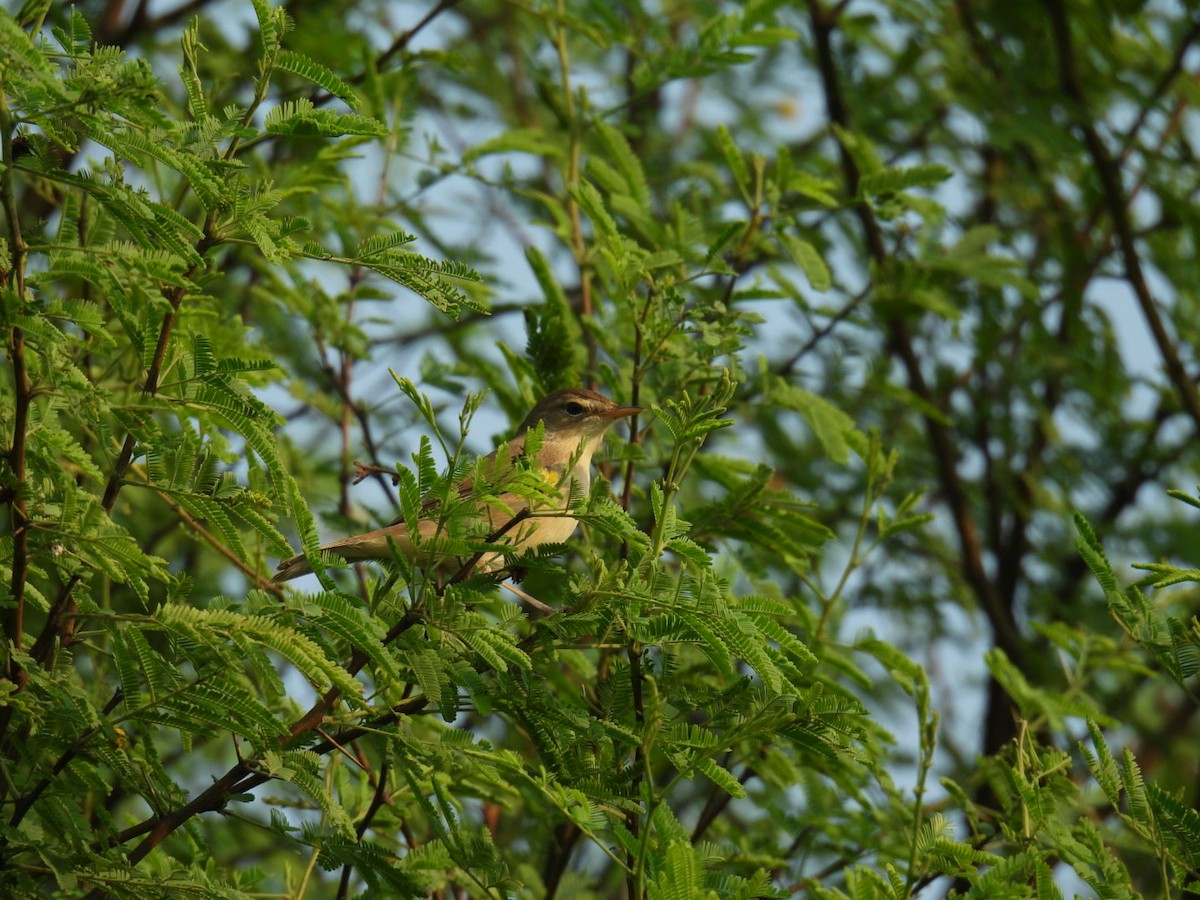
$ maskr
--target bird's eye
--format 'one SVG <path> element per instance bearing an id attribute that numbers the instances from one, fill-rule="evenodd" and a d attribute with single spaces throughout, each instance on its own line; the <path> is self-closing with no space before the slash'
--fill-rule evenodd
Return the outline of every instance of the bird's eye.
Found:
<path id="1" fill-rule="evenodd" d="M 583 405 L 573 401 L 565 405 L 565 409 L 567 413 L 573 416 L 581 415 L 584 411 Z"/>

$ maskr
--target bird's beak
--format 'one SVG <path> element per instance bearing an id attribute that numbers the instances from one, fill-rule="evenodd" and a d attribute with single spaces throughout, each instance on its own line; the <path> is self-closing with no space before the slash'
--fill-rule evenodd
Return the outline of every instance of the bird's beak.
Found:
<path id="1" fill-rule="evenodd" d="M 644 411 L 644 409 L 639 407 L 614 407 L 598 414 L 604 418 L 615 419 L 623 418 L 635 415 Z"/>

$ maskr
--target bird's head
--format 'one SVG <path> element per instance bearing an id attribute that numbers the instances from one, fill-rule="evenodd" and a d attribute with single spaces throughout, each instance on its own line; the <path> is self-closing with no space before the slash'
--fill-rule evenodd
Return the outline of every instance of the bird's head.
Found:
<path id="1" fill-rule="evenodd" d="M 554 391 L 539 401 L 519 427 L 517 434 L 521 435 L 542 421 L 544 429 L 543 449 L 561 448 L 564 458 L 573 454 L 582 443 L 585 454 L 590 460 L 591 452 L 609 428 L 619 420 L 643 411 L 638 407 L 621 406 L 595 392 L 580 388 Z"/>

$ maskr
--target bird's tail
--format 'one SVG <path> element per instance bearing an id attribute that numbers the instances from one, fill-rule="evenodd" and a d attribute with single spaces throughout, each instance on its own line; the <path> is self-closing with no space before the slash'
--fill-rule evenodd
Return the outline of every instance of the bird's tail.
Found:
<path id="1" fill-rule="evenodd" d="M 392 525 L 363 534 L 349 537 L 323 545 L 318 550 L 336 553 L 348 562 L 370 559 L 391 559 L 391 547 L 394 543 L 399 552 L 409 557 L 413 555 L 412 541 L 402 523 Z M 312 569 L 306 557 L 301 554 L 281 561 L 271 581 L 275 583 L 281 583 L 311 573 Z"/>
<path id="2" fill-rule="evenodd" d="M 305 556 L 301 554 L 279 562 L 276 573 L 271 578 L 272 583 L 282 583 L 312 572 L 312 568 Z"/>

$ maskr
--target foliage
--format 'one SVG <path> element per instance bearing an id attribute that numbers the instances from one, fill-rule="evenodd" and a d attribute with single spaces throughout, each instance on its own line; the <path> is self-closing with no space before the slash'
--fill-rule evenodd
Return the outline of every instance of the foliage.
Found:
<path id="1" fill-rule="evenodd" d="M 4 670 L 0 674 L 0 881 L 5 896 L 477 896 L 689 898 L 983 896 L 1182 896 L 1200 883 L 1197 730 L 1196 498 L 1184 491 L 1200 450 L 1195 350 L 1196 88 L 1185 67 L 1200 33 L 1176 7 L 885 3 L 597 4 L 588 2 L 244 5 L 242 20 L 199 4 L 27 3 L 0 14 L 0 391 Z M 494 484 L 476 462 L 546 391 L 587 384 L 646 410 L 611 436 L 571 545 L 509 561 L 518 589 L 473 571 L 489 537 L 456 527 L 501 493 L 543 490 L 526 468 Z M 346 569 L 320 540 L 439 509 L 463 566 L 447 578 L 397 560 Z M 267 573 L 297 543 L 319 574 L 283 589 Z M 1128 587 L 1110 560 L 1157 559 Z"/>

